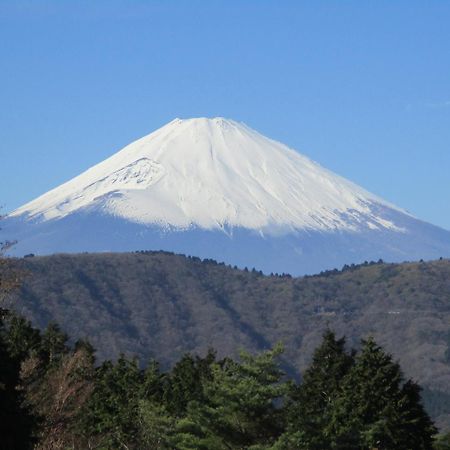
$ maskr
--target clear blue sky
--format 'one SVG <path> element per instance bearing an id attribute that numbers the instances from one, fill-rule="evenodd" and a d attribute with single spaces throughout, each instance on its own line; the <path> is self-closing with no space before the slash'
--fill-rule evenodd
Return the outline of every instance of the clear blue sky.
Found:
<path id="1" fill-rule="evenodd" d="M 428 221 L 450 230 L 450 1 L 385 1 L 381 0 L 333 1 L 196 0 L 172 1 L 44 1 L 0 1 L 0 202 L 7 212 L 72 177 L 120 149 L 129 142 L 156 129 L 176 117 L 222 116 L 245 122 L 252 127 L 299 150 L 325 166 Z"/>

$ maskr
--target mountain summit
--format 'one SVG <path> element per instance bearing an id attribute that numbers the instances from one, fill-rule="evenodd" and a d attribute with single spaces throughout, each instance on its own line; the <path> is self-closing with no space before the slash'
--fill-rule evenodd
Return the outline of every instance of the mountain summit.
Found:
<path id="1" fill-rule="evenodd" d="M 78 211 L 94 209 L 141 224 L 153 224 L 180 229 L 195 227 L 207 229 L 221 229 L 225 227 L 240 227 L 266 232 L 280 229 L 353 230 L 368 226 L 375 228 L 395 228 L 394 224 L 371 212 L 372 203 L 393 207 L 385 202 L 276 141 L 271 140 L 240 123 L 220 118 L 208 119 L 200 118 L 185 120 L 176 119 L 155 132 L 130 144 L 116 154 L 63 185 L 16 210 L 11 216 L 25 215 L 30 219 L 44 220 L 59 219 Z"/>
<path id="2" fill-rule="evenodd" d="M 450 233 L 419 221 L 400 209 L 347 180 L 323 168 L 308 158 L 238 122 L 221 118 L 198 118 L 185 120 L 176 119 L 154 132 L 130 144 L 117 153 L 71 180 L 12 212 L 4 222 L 4 231 L 10 238 L 15 232 L 19 243 L 15 250 L 16 254 L 151 249 L 163 249 L 222 260 L 234 264 L 260 267 L 266 270 L 301 273 L 333 267 L 338 263 L 350 263 L 378 257 L 394 260 L 435 257 L 450 254 Z"/>

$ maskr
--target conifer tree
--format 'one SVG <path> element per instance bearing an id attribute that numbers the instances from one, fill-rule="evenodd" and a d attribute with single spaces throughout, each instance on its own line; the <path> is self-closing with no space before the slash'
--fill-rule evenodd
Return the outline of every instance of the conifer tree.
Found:
<path id="1" fill-rule="evenodd" d="M 141 373 L 136 360 L 128 360 L 122 355 L 115 364 L 109 361 L 104 362 L 97 370 L 94 390 L 85 406 L 80 427 L 84 432 L 87 438 L 101 448 L 113 449 L 120 448 L 134 448 L 138 438 L 138 406 L 142 381 Z"/>
<path id="2" fill-rule="evenodd" d="M 167 376 L 160 371 L 160 366 L 157 360 L 150 360 L 142 376 L 142 382 L 140 390 L 140 395 L 141 399 L 159 403 L 163 403 L 164 389 L 167 383 Z"/>
<path id="3" fill-rule="evenodd" d="M 437 436 L 434 443 L 433 450 L 450 450 L 450 433 L 448 433 Z"/>
<path id="4" fill-rule="evenodd" d="M 372 338 L 363 342 L 362 350 L 356 358 L 355 363 L 343 381 L 340 395 L 334 404 L 330 422 L 325 431 L 330 440 L 332 449 L 347 450 L 371 449 L 376 448 L 380 450 L 430 450 L 432 446 L 432 437 L 436 431 L 420 403 L 420 396 L 416 385 L 410 382 L 404 383 L 403 378 L 399 365 L 375 343 Z"/>
<path id="5" fill-rule="evenodd" d="M 69 349 L 67 345 L 68 337 L 61 329 L 59 325 L 54 322 L 50 322 L 42 334 L 40 351 L 42 352 L 41 358 L 50 366 L 57 364 L 63 355 L 67 353 Z"/>
<path id="6" fill-rule="evenodd" d="M 171 436 L 172 436 L 175 423 L 175 418 L 171 416 L 163 405 L 153 400 L 141 400 L 138 405 L 138 416 L 140 433 L 140 437 L 139 441 L 142 449 L 163 450 L 163 449 L 172 450 L 173 448 L 170 443 Z"/>
<path id="7" fill-rule="evenodd" d="M 164 395 L 164 402 L 168 411 L 177 417 L 181 417 L 185 414 L 188 403 L 193 400 L 201 401 L 203 398 L 203 381 L 211 377 L 211 365 L 215 360 L 215 353 L 211 349 L 207 354 L 205 358 L 185 354 L 177 364 L 173 368 L 167 380 Z"/>
<path id="8" fill-rule="evenodd" d="M 16 336 L 11 331 L 11 319 L 15 317 L 6 306 L 5 302 L 9 294 L 20 285 L 21 274 L 9 258 L 4 257 L 3 252 L 12 244 L 8 243 L 0 243 L 0 447 L 5 450 L 25 450 L 33 448 L 35 441 L 34 433 L 38 420 L 24 404 L 23 393 L 17 389 L 20 378 L 20 365 L 27 352 L 26 344 L 20 342 L 20 336 L 25 337 L 20 333 Z"/>
<path id="9" fill-rule="evenodd" d="M 174 442 L 179 450 L 196 449 L 262 449 L 269 448 L 281 432 L 282 420 L 280 412 L 274 402 L 283 395 L 285 386 L 279 382 L 282 374 L 275 360 L 283 350 L 280 345 L 274 349 L 256 356 L 241 352 L 241 363 L 236 363 L 228 359 L 222 364 L 212 364 L 212 379 L 204 385 L 205 398 L 203 402 L 194 401 L 189 404 L 187 418 L 179 421 Z"/>
<path id="10" fill-rule="evenodd" d="M 38 352 L 41 347 L 42 340 L 39 330 L 33 327 L 29 321 L 10 311 L 5 321 L 4 340 L 8 350 L 9 355 L 16 360 L 17 364 L 19 364 L 32 354 Z"/>
<path id="11" fill-rule="evenodd" d="M 5 450 L 25 450 L 33 448 L 34 444 L 34 429 L 37 424 L 37 419 L 23 403 L 23 393 L 17 390 L 17 386 L 19 382 L 18 360 L 10 355 L 8 351 L 8 345 L 4 343 L 3 336 L 0 336 L 0 436 L 1 448 Z"/>
<path id="12" fill-rule="evenodd" d="M 154 360 L 149 362 L 143 374 L 142 384 L 140 390 L 138 406 L 139 441 L 142 448 L 159 450 L 160 449 L 173 449 L 168 442 L 174 428 L 175 418 L 171 416 L 163 402 L 165 390 L 168 388 L 168 382 L 166 374 L 161 373 L 158 362 Z"/>
<path id="13" fill-rule="evenodd" d="M 345 345 L 345 338 L 337 339 L 332 331 L 328 330 L 324 333 L 321 345 L 315 350 L 311 364 L 304 374 L 301 384 L 293 386 L 290 391 L 287 409 L 287 430 L 276 446 L 281 449 L 300 448 L 311 450 L 325 450 L 330 448 L 330 443 L 325 434 L 325 430 L 329 422 L 334 402 L 338 396 L 341 382 L 350 369 L 354 362 L 353 355 L 346 352 Z"/>

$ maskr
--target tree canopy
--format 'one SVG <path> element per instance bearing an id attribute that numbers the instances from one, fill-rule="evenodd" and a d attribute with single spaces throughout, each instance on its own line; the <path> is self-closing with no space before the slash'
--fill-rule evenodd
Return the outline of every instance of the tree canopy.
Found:
<path id="1" fill-rule="evenodd" d="M 215 352 L 211 350 L 203 356 L 186 354 L 169 371 L 161 371 L 156 359 L 143 366 L 137 360 L 122 356 L 95 366 L 94 349 L 87 341 L 79 341 L 72 345 L 63 331 L 54 323 L 42 331 L 33 328 L 29 322 L 11 313 L 2 321 L 0 331 L 0 385 L 2 449 L 122 449 L 225 450 L 234 449 L 263 450 L 344 450 L 432 450 L 436 430 L 421 403 L 420 387 L 411 380 L 405 380 L 398 364 L 372 339 L 363 340 L 360 352 L 347 349 L 344 338 L 338 338 L 328 329 L 300 383 L 288 377 L 281 368 L 282 345 L 257 354 L 242 351 L 238 359 L 217 359 Z M 435 442 L 435 449 L 445 449 L 446 442 L 444 436 Z"/>

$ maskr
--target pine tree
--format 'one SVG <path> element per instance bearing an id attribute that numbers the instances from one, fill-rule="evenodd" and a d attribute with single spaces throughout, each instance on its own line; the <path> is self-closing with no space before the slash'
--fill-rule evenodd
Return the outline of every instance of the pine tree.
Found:
<path id="1" fill-rule="evenodd" d="M 20 285 L 22 275 L 13 263 L 11 259 L 3 257 L 3 251 L 11 244 L 7 243 L 0 243 L 0 430 L 1 448 L 5 450 L 25 450 L 33 448 L 35 441 L 34 431 L 38 423 L 38 418 L 25 406 L 23 393 L 17 389 L 20 379 L 20 366 L 28 351 L 27 343 L 20 340 L 28 334 L 24 331 L 27 327 L 21 327 L 26 321 L 20 321 L 20 326 L 15 320 L 16 316 L 6 307 L 4 302 L 8 295 Z"/>
<path id="2" fill-rule="evenodd" d="M 175 422 L 175 418 L 169 415 L 165 407 L 155 401 L 149 400 L 140 400 L 138 407 L 138 416 L 140 435 L 140 444 L 142 449 L 150 449 L 154 450 L 173 449 L 170 443 L 170 440 L 173 433 Z"/>
<path id="3" fill-rule="evenodd" d="M 69 349 L 67 344 L 68 338 L 67 334 L 65 334 L 57 323 L 50 322 L 42 334 L 40 351 L 41 353 L 41 357 L 49 367 L 54 364 L 58 364 L 59 361 L 64 354 L 68 353 Z"/>
<path id="4" fill-rule="evenodd" d="M 400 436 L 400 448 L 409 449 L 431 449 L 433 446 L 433 437 L 437 431 L 422 404 L 420 395 L 421 389 L 419 385 L 411 380 L 409 380 L 402 386 L 401 395 L 401 401 L 399 404 L 401 422 L 400 427 L 403 432 Z"/>
<path id="5" fill-rule="evenodd" d="M 195 400 L 202 401 L 203 397 L 203 381 L 211 378 L 211 365 L 215 360 L 215 353 L 211 349 L 207 354 L 205 358 L 195 357 L 189 354 L 185 354 L 177 364 L 173 368 L 167 380 L 164 395 L 164 402 L 168 411 L 172 414 L 178 417 L 182 417 L 185 413 L 189 402 Z"/>
<path id="6" fill-rule="evenodd" d="M 446 433 L 446 434 L 441 435 L 436 438 L 434 443 L 433 450 L 450 450 L 450 433 Z"/>
<path id="7" fill-rule="evenodd" d="M 4 337 L 5 345 L 7 346 L 9 355 L 16 360 L 19 365 L 24 360 L 33 353 L 39 351 L 42 339 L 39 330 L 35 329 L 28 320 L 10 311 L 5 321 L 5 330 Z"/>
<path id="8" fill-rule="evenodd" d="M 34 430 L 38 420 L 24 404 L 23 393 L 17 389 L 19 382 L 18 360 L 10 355 L 8 351 L 8 346 L 1 335 L 0 340 L 0 432 L 1 448 L 5 450 L 25 450 L 33 448 L 34 444 Z"/>
<path id="9" fill-rule="evenodd" d="M 110 449 L 123 448 L 134 448 L 138 440 L 139 429 L 138 424 L 138 405 L 140 397 L 140 391 L 142 384 L 142 376 L 136 360 L 129 360 L 122 356 L 114 364 L 109 361 L 104 362 L 97 370 L 94 389 L 85 407 L 79 427 L 90 442 L 95 442 L 98 447 Z"/>
<path id="10" fill-rule="evenodd" d="M 348 354 L 345 349 L 345 338 L 337 339 L 332 331 L 328 330 L 324 333 L 322 343 L 314 353 L 311 365 L 305 372 L 301 384 L 293 386 L 290 391 L 287 409 L 287 417 L 288 425 L 287 430 L 277 444 L 277 448 L 281 449 L 302 448 L 310 450 L 325 450 L 330 448 L 330 443 L 325 434 L 325 430 L 329 422 L 334 402 L 339 394 L 340 384 L 354 363 L 353 354 Z"/>
<path id="11" fill-rule="evenodd" d="M 140 399 L 163 404 L 164 390 L 167 383 L 167 377 L 165 373 L 161 373 L 159 363 L 155 360 L 151 360 L 148 364 L 144 372 L 141 386 L 140 391 Z"/>
<path id="12" fill-rule="evenodd" d="M 356 358 L 355 363 L 342 383 L 341 394 L 334 404 L 329 426 L 325 430 L 326 434 L 330 440 L 332 449 L 347 450 L 355 450 L 376 448 L 380 450 L 431 450 L 432 437 L 436 431 L 420 403 L 419 391 L 414 383 L 404 383 L 403 378 L 399 365 L 375 343 L 372 338 L 363 342 L 362 350 Z"/>
<path id="13" fill-rule="evenodd" d="M 241 352 L 241 363 L 236 363 L 228 359 L 222 364 L 216 363 L 212 365 L 212 379 L 204 385 L 205 398 L 203 402 L 194 401 L 189 404 L 187 418 L 178 422 L 177 433 L 174 440 L 176 448 L 183 450 L 198 448 L 199 449 L 260 449 L 269 448 L 280 434 L 282 422 L 280 411 L 274 403 L 283 395 L 285 386 L 279 382 L 282 374 L 275 361 L 282 351 L 281 345 L 272 350 L 256 356 Z"/>

